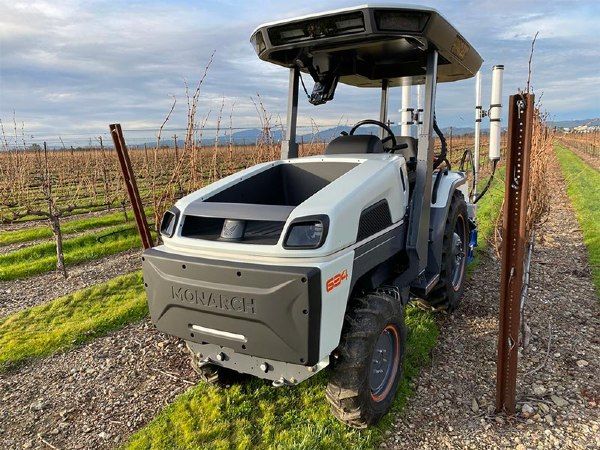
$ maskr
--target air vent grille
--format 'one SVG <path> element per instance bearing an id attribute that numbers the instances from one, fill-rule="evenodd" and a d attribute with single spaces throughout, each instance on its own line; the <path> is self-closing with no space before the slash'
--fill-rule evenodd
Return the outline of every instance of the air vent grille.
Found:
<path id="1" fill-rule="evenodd" d="M 392 225 L 391 216 L 387 200 L 384 199 L 368 207 L 362 211 L 359 223 L 357 235 L 357 242 L 361 241 L 379 232 Z"/>

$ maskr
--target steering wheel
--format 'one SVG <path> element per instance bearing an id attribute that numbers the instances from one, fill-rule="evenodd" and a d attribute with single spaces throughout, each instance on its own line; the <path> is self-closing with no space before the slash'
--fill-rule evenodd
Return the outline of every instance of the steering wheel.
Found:
<path id="1" fill-rule="evenodd" d="M 395 153 L 394 152 L 398 147 L 396 138 L 392 130 L 389 126 L 382 122 L 377 120 L 368 119 L 357 122 L 350 131 L 348 135 L 354 135 L 355 131 L 360 127 L 364 125 L 375 125 L 385 130 L 389 135 L 382 139 L 382 143 L 385 145 L 387 142 L 391 141 L 392 147 L 387 150 L 391 153 Z"/>

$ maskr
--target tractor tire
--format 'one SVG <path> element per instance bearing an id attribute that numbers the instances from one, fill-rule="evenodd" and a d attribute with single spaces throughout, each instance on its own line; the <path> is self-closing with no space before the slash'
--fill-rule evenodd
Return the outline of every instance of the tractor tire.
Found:
<path id="1" fill-rule="evenodd" d="M 364 428 L 375 423 L 388 412 L 394 399 L 400 378 L 402 378 L 407 330 L 404 323 L 403 308 L 400 298 L 380 290 L 353 299 L 345 318 L 340 345 L 334 354 L 331 374 L 326 391 L 326 397 L 331 405 L 332 412 L 340 421 L 354 428 Z"/>
<path id="2" fill-rule="evenodd" d="M 469 227 L 467 207 L 462 192 L 456 190 L 453 194 L 444 230 L 440 277 L 437 284 L 425 299 L 432 308 L 453 312 L 458 306 L 464 294 L 464 284 L 466 272 L 466 257 L 469 240 Z"/>

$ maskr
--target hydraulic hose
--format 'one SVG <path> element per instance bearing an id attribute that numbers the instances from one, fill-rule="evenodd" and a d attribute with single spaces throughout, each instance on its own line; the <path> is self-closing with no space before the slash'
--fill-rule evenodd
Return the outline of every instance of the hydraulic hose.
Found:
<path id="1" fill-rule="evenodd" d="M 489 188 L 493 180 L 497 165 L 498 160 L 493 160 L 492 165 L 493 163 L 491 175 L 482 191 L 475 198 L 473 202 L 473 203 L 477 203 L 485 194 Z"/>
<path id="2" fill-rule="evenodd" d="M 446 158 L 447 154 L 447 143 L 445 138 L 437 123 L 436 117 L 434 112 L 433 123 L 433 128 L 435 132 L 439 138 L 441 143 L 441 152 L 436 158 L 433 164 L 433 170 L 435 170 L 442 162 L 446 161 L 449 167 L 450 165 Z"/>

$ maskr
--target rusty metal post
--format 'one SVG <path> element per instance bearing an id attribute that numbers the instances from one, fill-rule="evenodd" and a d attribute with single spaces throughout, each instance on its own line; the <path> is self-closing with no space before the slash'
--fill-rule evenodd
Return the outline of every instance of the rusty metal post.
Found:
<path id="1" fill-rule="evenodd" d="M 529 165 L 534 107 L 534 96 L 530 94 L 518 94 L 510 96 L 509 103 L 507 163 L 503 218 L 503 235 L 501 249 L 502 260 L 501 265 L 500 308 L 497 371 L 496 412 L 504 411 L 509 414 L 515 414 L 516 398 L 516 384 L 520 321 L 520 302 L 523 283 L 524 261 L 527 239 L 526 225 L 529 177 Z"/>
<path id="2" fill-rule="evenodd" d="M 153 245 L 153 241 L 139 192 L 123 134 L 122 129 L 120 124 L 110 124 L 109 128 L 116 149 L 124 180 L 132 206 L 138 230 L 144 249 L 150 249 Z"/>

